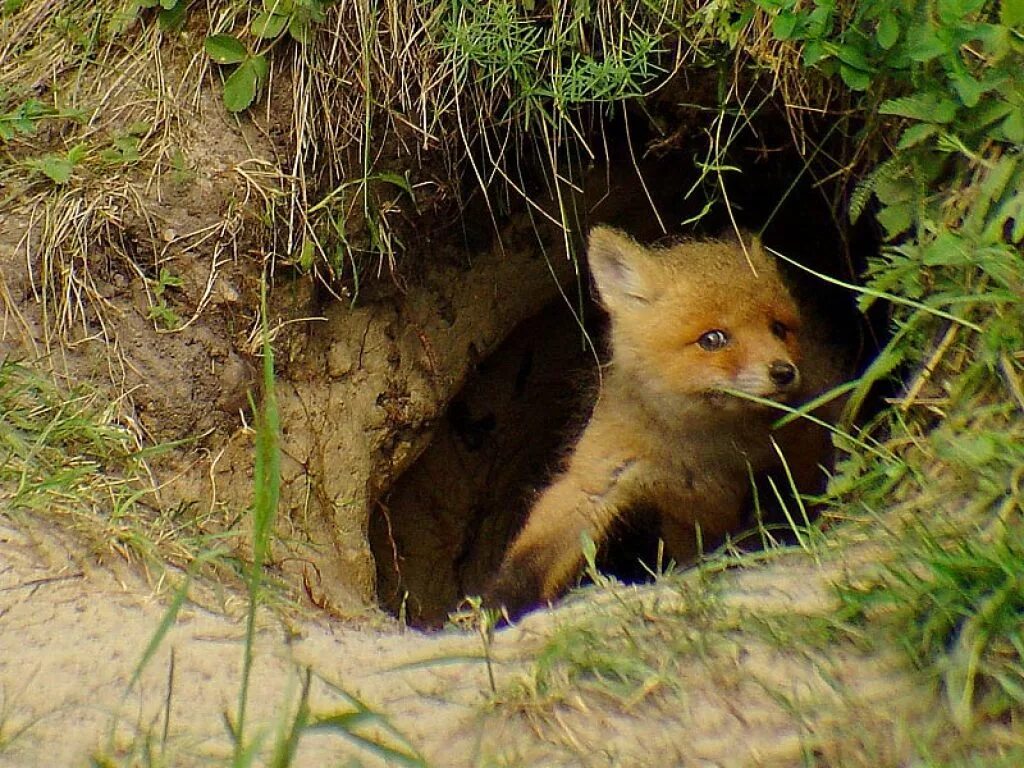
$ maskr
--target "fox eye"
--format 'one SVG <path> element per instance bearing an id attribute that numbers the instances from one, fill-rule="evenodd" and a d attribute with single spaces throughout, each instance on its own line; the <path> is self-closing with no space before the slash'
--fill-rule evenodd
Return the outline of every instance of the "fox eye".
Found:
<path id="1" fill-rule="evenodd" d="M 698 340 L 698 345 L 706 351 L 716 351 L 725 347 L 729 342 L 729 335 L 724 331 L 719 329 L 715 329 L 704 333 Z"/>
<path id="2" fill-rule="evenodd" d="M 786 325 L 777 320 L 772 322 L 771 327 L 771 333 L 781 340 L 785 340 L 791 331 Z"/>

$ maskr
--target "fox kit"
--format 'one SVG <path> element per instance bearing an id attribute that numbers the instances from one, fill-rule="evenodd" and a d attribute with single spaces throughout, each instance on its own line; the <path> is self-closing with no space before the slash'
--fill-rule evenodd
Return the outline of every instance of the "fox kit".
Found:
<path id="1" fill-rule="evenodd" d="M 679 563 L 698 555 L 699 542 L 712 544 L 738 528 L 750 491 L 750 472 L 762 473 L 781 464 L 770 438 L 770 425 L 783 414 L 778 409 L 732 394 L 728 390 L 784 403 L 805 401 L 836 384 L 837 373 L 829 363 L 826 351 L 809 349 L 797 307 L 774 264 L 757 242 L 719 241 L 685 243 L 662 249 L 645 248 L 617 230 L 598 226 L 590 236 L 588 257 L 599 299 L 610 315 L 611 362 L 604 376 L 598 402 L 563 471 L 537 499 L 484 598 L 487 606 L 504 608 L 512 619 L 541 602 L 560 597 L 582 570 L 581 536 L 586 533 L 599 547 L 616 521 L 632 510 L 656 511 L 668 553 Z M 819 476 L 818 465 L 828 447 L 827 433 L 801 419 L 780 431 L 779 440 L 799 488 L 812 485 Z"/>

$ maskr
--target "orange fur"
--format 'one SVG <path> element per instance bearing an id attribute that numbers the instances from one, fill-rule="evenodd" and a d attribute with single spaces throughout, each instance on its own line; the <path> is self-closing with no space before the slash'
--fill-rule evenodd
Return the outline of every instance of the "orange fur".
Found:
<path id="1" fill-rule="evenodd" d="M 780 464 L 769 438 L 771 424 L 781 412 L 723 392 L 723 388 L 784 402 L 804 401 L 835 385 L 836 366 L 818 361 L 802 366 L 800 312 L 775 267 L 756 241 L 743 248 L 738 241 L 687 242 L 663 249 L 647 249 L 616 230 L 600 226 L 590 234 L 589 261 L 600 299 L 610 315 L 612 356 L 596 406 L 563 471 L 539 497 L 484 598 L 489 606 L 504 606 L 513 617 L 539 603 L 557 598 L 574 582 L 582 567 L 581 538 L 584 533 L 600 546 L 615 521 L 634 508 L 651 508 L 659 513 L 668 551 L 679 563 L 694 558 L 699 540 L 711 545 L 739 527 L 750 489 L 749 472 L 762 473 Z M 788 462 L 800 484 L 814 483 L 828 440 L 823 431 L 797 423 L 782 432 Z M 710 336 L 711 330 L 724 332 L 727 341 Z"/>

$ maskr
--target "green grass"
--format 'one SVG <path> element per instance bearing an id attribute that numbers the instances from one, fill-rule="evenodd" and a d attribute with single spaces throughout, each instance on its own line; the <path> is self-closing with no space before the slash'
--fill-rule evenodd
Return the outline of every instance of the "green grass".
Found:
<path id="1" fill-rule="evenodd" d="M 995 517 L 985 529 L 975 524 L 936 530 L 937 526 L 914 525 L 912 544 L 903 548 L 901 561 L 888 564 L 878 580 L 858 588 L 846 587 L 841 592 L 850 615 L 865 623 L 873 621 L 896 636 L 915 663 L 930 674 L 943 689 L 950 716 L 959 729 L 966 732 L 983 721 L 1019 717 L 1024 703 L 1024 538 L 1018 522 Z"/>
<path id="2" fill-rule="evenodd" d="M 252 762 L 252 749 L 245 739 L 245 724 L 251 671 L 257 607 L 261 601 L 264 564 L 270 553 L 270 543 L 280 495 L 280 425 L 275 388 L 273 355 L 267 322 L 266 285 L 265 279 L 262 285 L 262 303 L 261 307 L 263 368 L 262 373 L 263 399 L 256 428 L 256 439 L 254 463 L 254 498 L 250 513 L 252 529 L 251 562 L 248 582 L 248 606 L 237 714 L 232 724 L 232 735 L 235 745 L 234 763 L 237 767 Z M 299 714 L 305 712 L 309 681 L 308 674 L 299 707 Z M 298 737 L 290 735 L 289 742 Z M 285 753 L 295 752 L 292 748 Z"/>
<path id="3" fill-rule="evenodd" d="M 265 3 L 261 9 L 226 1 L 208 5 L 103 2 L 79 9 L 49 6 L 39 0 L 26 0 L 13 6 L 5 21 L 13 32 L 25 18 L 34 21 L 28 33 L 11 40 L 0 75 L 0 141 L 12 163 L 0 174 L 12 191 L 0 204 L 30 195 L 52 210 L 36 224 L 51 222 L 40 250 L 60 257 L 52 267 L 54 303 L 66 294 L 67 262 L 76 233 L 72 220 L 92 230 L 101 223 L 82 216 L 79 190 L 89 199 L 106 192 L 147 220 L 155 215 L 150 202 L 124 193 L 144 179 L 148 189 L 169 182 L 191 151 L 187 122 L 175 117 L 195 109 L 195 96 L 208 73 L 222 78 L 227 108 L 257 115 L 272 84 L 270 64 L 287 59 L 294 68 L 292 135 L 298 138 L 288 152 L 299 164 L 235 170 L 264 202 L 281 261 L 313 273 L 340 291 L 356 295 L 363 273 L 397 270 L 418 215 L 453 217 L 470 192 L 456 179 L 471 175 L 494 217 L 525 202 L 539 218 L 563 227 L 565 247 L 572 251 L 579 226 L 576 196 L 584 167 L 602 154 L 601 123 L 659 86 L 693 54 L 703 67 L 730 57 L 716 42 L 722 34 L 741 47 L 743 20 L 713 13 L 692 14 L 698 3 L 669 0 L 649 2 L 537 5 L 530 3 L 446 0 L 413 8 L 396 1 L 328 7 L 317 0 Z M 58 71 L 41 97 L 33 91 L 39 71 Z M 153 302 L 156 321 L 174 327 L 158 297 Z M 538 180 L 554 198 L 554 205 L 536 204 Z M 136 72 L 138 77 L 114 81 L 92 72 Z M 358 35 L 335 34 L 335 18 Z M 58 327 L 66 333 L 71 325 L 58 312 Z M 420 145 L 437 157 L 424 163 Z M 448 179 L 438 178 L 437 166 L 448 170 Z"/>
<path id="4" fill-rule="evenodd" d="M 130 560 L 141 560 L 150 565 L 164 558 L 186 558 L 206 545 L 201 529 L 202 520 L 160 507 L 146 461 L 162 448 L 141 448 L 139 436 L 118 421 L 118 403 L 85 385 L 69 392 L 59 388 L 51 378 L 23 364 L 0 360 L 0 496 L 4 513 L 16 522 L 27 514 L 37 515 L 82 537 L 98 554 L 116 552 Z"/>
<path id="5" fill-rule="evenodd" d="M 713 632 L 722 617 L 714 585 L 700 578 L 680 580 L 674 576 L 658 578 L 666 593 L 646 600 L 636 598 L 632 589 L 601 575 L 599 585 L 586 591 L 603 596 L 598 605 L 579 605 L 580 610 L 564 619 L 555 619 L 554 626 L 530 662 L 527 674 L 503 678 L 493 698 L 498 705 L 542 716 L 552 708 L 574 696 L 594 696 L 624 708 L 677 687 L 676 665 L 691 655 L 699 655 L 708 643 L 716 642 Z"/>

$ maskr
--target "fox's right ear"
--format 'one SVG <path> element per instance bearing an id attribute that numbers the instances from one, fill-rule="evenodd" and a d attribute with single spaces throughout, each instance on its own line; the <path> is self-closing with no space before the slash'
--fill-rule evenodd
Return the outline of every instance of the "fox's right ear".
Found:
<path id="1" fill-rule="evenodd" d="M 623 232 L 606 226 L 598 226 L 591 231 L 588 246 L 588 258 L 590 267 L 601 301 L 610 312 L 615 312 L 651 302 L 655 297 L 657 290 L 657 282 L 652 274 L 650 261 L 645 249 Z"/>

